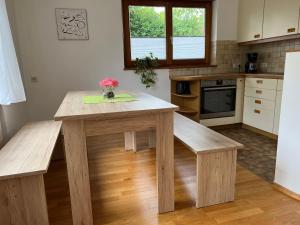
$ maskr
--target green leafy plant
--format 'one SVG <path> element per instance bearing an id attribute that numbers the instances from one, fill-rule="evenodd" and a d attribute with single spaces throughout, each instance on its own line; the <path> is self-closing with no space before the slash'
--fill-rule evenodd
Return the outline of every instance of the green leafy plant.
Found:
<path id="1" fill-rule="evenodd" d="M 153 56 L 152 52 L 151 54 L 150 52 L 150 56 L 146 56 L 145 58 L 137 58 L 135 63 L 136 67 L 135 73 L 140 76 L 141 83 L 145 85 L 147 89 L 155 85 L 157 78 L 157 73 L 153 70 L 159 65 L 158 60 L 158 58 Z"/>

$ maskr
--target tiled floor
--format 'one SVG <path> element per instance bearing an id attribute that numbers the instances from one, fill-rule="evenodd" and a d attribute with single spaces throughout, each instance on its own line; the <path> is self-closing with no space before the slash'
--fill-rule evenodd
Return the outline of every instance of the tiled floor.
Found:
<path id="1" fill-rule="evenodd" d="M 269 182 L 273 182 L 274 178 L 275 170 L 276 157 L 277 141 L 272 139 L 245 129 L 237 127 L 238 128 L 221 129 L 217 129 L 217 131 L 228 137 L 233 139 L 245 145 L 244 149 L 238 151 L 238 163 L 250 170 L 254 173 L 264 178 Z"/>

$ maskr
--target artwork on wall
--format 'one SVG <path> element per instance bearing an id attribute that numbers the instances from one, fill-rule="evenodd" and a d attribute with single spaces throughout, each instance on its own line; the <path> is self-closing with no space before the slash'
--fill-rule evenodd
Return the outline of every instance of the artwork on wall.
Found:
<path id="1" fill-rule="evenodd" d="M 89 39 L 88 30 L 87 17 L 87 13 L 85 9 L 75 9 L 61 8 L 57 8 L 56 11 L 56 17 L 57 27 L 58 39 L 61 40 L 87 40 Z"/>

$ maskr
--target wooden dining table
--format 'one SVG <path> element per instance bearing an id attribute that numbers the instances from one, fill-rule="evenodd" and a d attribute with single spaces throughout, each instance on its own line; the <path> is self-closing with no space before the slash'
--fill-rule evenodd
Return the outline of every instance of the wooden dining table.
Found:
<path id="1" fill-rule="evenodd" d="M 173 129 L 173 115 L 178 107 L 163 100 L 144 93 L 129 93 L 136 97 L 136 101 L 127 102 L 90 104 L 85 104 L 83 100 L 85 96 L 94 96 L 102 94 L 98 91 L 78 91 L 78 92 L 68 92 L 55 115 L 55 121 L 62 121 L 65 146 L 65 152 L 69 184 L 73 223 L 75 225 L 93 225 L 93 218 L 90 185 L 86 137 L 93 136 L 140 131 L 151 129 L 156 129 L 156 153 L 158 208 L 158 213 L 164 213 L 174 211 L 174 152 Z"/>

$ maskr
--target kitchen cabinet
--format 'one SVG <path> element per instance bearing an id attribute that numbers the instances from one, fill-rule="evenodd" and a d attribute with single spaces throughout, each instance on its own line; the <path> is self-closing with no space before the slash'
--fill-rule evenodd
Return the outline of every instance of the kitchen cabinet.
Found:
<path id="1" fill-rule="evenodd" d="M 298 0 L 290 0 L 286 1 L 280 0 L 265 0 L 264 14 L 263 33 L 263 38 L 269 38 L 287 35 L 299 33 L 298 32 L 299 13 L 300 1 Z"/>
<path id="2" fill-rule="evenodd" d="M 264 7 L 264 0 L 240 0 L 239 3 L 239 15 L 238 36 L 238 40 L 239 42 L 243 42 L 255 40 L 258 40 L 262 38 L 263 27 Z"/>
<path id="3" fill-rule="evenodd" d="M 273 101 L 275 101 L 276 97 L 276 89 L 272 90 L 268 89 L 258 88 L 253 87 L 253 88 L 246 86 L 245 91 L 245 96 L 247 96 L 261 99 L 265 99 Z"/>
<path id="4" fill-rule="evenodd" d="M 273 134 L 278 134 L 278 127 L 280 115 L 281 101 L 282 84 L 282 80 L 272 79 L 246 78 L 245 85 L 244 104 L 243 123 L 245 124 Z"/>
<path id="5" fill-rule="evenodd" d="M 266 131 L 270 133 L 274 132 L 273 131 L 274 111 L 275 106 L 275 102 L 267 100 L 264 101 L 265 106 L 260 103 L 255 103 L 259 100 L 257 98 L 247 97 L 245 97 L 244 104 L 244 124 Z M 271 106 L 271 108 L 265 107 L 267 106 Z"/>

